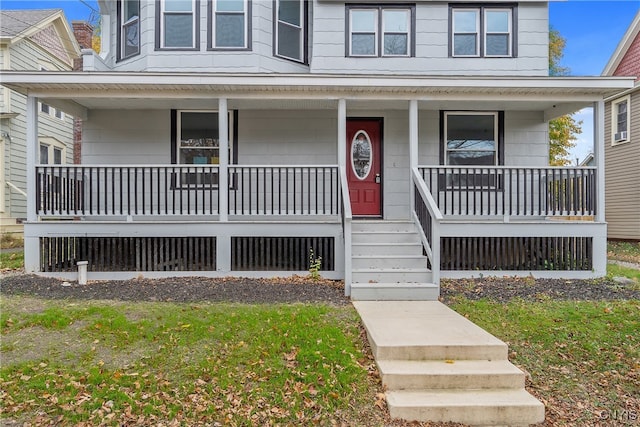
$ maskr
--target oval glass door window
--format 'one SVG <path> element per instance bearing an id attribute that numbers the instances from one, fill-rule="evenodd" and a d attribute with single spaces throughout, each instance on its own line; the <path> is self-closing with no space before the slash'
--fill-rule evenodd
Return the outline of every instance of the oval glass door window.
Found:
<path id="1" fill-rule="evenodd" d="M 351 144 L 351 154 L 352 170 L 358 179 L 363 180 L 369 175 L 371 169 L 372 159 L 372 147 L 370 139 L 367 134 L 363 130 L 356 132 Z"/>

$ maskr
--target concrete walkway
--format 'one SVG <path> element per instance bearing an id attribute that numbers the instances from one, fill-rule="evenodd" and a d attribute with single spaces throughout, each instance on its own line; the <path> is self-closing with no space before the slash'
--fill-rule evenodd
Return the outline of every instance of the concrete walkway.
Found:
<path id="1" fill-rule="evenodd" d="M 392 417 L 413 421 L 458 422 L 473 425 L 528 425 L 542 422 L 544 418 L 544 405 L 524 390 L 525 379 L 523 373 L 507 360 L 508 348 L 506 344 L 438 301 L 353 301 L 354 305 L 363 321 L 386 391 L 387 402 Z"/>

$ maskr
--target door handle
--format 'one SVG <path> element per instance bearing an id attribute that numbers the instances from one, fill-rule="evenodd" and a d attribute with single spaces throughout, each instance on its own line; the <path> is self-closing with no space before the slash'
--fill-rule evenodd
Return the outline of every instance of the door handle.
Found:
<path id="1" fill-rule="evenodd" d="M 381 177 L 379 173 L 375 175 L 375 183 L 376 183 L 380 184 L 381 182 Z"/>

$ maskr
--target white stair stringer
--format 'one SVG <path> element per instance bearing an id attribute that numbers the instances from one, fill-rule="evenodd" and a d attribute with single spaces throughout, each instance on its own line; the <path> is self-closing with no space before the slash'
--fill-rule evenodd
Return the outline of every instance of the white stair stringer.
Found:
<path id="1" fill-rule="evenodd" d="M 428 266 L 428 258 L 423 255 L 421 239 L 413 223 L 409 221 L 380 221 L 364 220 L 354 222 L 352 226 L 352 275 L 351 296 L 352 300 L 437 300 L 439 296 L 439 287 L 432 283 L 432 274 Z"/>

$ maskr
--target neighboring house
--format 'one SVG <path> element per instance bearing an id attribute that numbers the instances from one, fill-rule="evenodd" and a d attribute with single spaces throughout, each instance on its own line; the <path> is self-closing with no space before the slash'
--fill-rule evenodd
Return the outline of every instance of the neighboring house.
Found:
<path id="1" fill-rule="evenodd" d="M 603 72 L 603 76 L 632 76 L 636 78 L 635 87 L 607 98 L 605 113 L 605 169 L 607 190 L 606 195 L 606 220 L 608 224 L 608 235 L 609 239 L 630 240 L 640 240 L 640 181 L 637 176 L 640 162 L 640 11 L 636 16 L 614 52 Z"/>
<path id="2" fill-rule="evenodd" d="M 579 164 L 579 166 L 596 166 L 596 164 L 595 157 L 593 153 L 589 153 Z"/>
<path id="3" fill-rule="evenodd" d="M 309 258 L 321 257 L 321 273 L 326 277 L 345 280 L 345 292 L 355 298 L 438 298 L 440 277 L 519 274 L 552 277 L 589 277 L 605 275 L 606 247 L 602 177 L 604 130 L 596 130 L 596 167 L 548 167 L 548 120 L 593 105 L 596 121 L 604 116 L 604 98 L 632 86 L 632 79 L 593 77 L 548 77 L 548 5 L 547 1 L 493 2 L 390 2 L 203 0 L 161 1 L 103 1 L 99 2 L 102 14 L 100 55 L 83 49 L 84 72 L 4 72 L 3 85 L 28 95 L 27 119 L 30 138 L 26 270 L 53 276 L 73 277 L 76 261 L 89 261 L 89 278 L 177 275 L 262 276 L 304 273 L 309 267 Z M 37 107 L 39 100 L 65 109 L 83 120 L 82 166 L 37 166 Z"/>
<path id="4" fill-rule="evenodd" d="M 0 10 L 0 69 L 5 70 L 70 71 L 73 67 L 73 60 L 79 57 L 80 51 L 74 39 L 73 35 L 61 10 Z M 21 222 L 27 218 L 27 214 L 26 107 L 26 96 L 0 86 L 0 223 L 3 232 L 22 231 Z M 44 102 L 38 103 L 39 128 L 37 138 L 36 163 L 58 165 L 73 162 L 73 119 L 61 109 L 56 108 Z"/>

